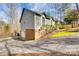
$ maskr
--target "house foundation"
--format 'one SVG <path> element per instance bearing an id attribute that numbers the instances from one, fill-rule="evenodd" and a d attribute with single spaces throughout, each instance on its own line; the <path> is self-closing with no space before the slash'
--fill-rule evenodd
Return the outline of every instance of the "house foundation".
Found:
<path id="1" fill-rule="evenodd" d="M 46 34 L 46 31 L 45 30 L 35 29 L 26 29 L 25 34 L 25 40 L 35 40 L 40 38 Z"/>
<path id="2" fill-rule="evenodd" d="M 25 39 L 28 40 L 34 40 L 35 38 L 35 29 L 26 29 L 25 34 Z"/>

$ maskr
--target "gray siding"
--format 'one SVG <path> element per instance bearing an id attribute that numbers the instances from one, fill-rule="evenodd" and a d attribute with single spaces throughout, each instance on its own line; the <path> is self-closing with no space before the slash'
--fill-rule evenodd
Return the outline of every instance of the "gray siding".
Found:
<path id="1" fill-rule="evenodd" d="M 25 10 L 22 18 L 21 25 L 21 30 L 29 29 L 33 29 L 34 27 L 34 13 L 27 10 Z"/>

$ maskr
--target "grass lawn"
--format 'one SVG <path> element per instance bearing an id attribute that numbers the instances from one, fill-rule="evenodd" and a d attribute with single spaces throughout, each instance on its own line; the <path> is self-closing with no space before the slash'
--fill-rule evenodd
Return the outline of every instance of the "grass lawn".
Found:
<path id="1" fill-rule="evenodd" d="M 57 37 L 69 35 L 78 34 L 79 32 L 70 32 L 62 31 L 64 32 L 59 32 L 55 34 L 50 35 L 48 38 L 52 38 Z"/>

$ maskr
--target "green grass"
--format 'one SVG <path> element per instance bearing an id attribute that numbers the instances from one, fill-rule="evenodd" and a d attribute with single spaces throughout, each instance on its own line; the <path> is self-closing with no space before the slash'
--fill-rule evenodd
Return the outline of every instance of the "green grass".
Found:
<path id="1" fill-rule="evenodd" d="M 50 35 L 48 38 L 52 38 L 57 37 L 69 35 L 78 34 L 79 32 L 67 32 L 63 31 L 65 32 L 59 32 L 55 34 Z"/>

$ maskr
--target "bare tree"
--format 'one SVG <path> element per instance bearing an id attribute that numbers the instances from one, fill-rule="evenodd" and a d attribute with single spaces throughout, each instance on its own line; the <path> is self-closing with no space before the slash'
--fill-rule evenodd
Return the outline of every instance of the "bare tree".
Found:
<path id="1" fill-rule="evenodd" d="M 9 4 L 11 3 L 5 5 L 7 6 L 9 10 L 7 11 L 10 12 L 6 14 L 9 16 L 12 29 L 14 29 L 11 31 L 15 32 L 13 31 L 17 31 L 18 23 L 18 14 L 17 5 L 13 3 Z"/>
<path id="2" fill-rule="evenodd" d="M 75 3 L 76 7 L 76 8 L 79 14 L 79 7 L 78 3 Z"/>
<path id="3" fill-rule="evenodd" d="M 76 7 L 78 19 L 76 20 L 78 20 L 77 25 L 79 25 L 79 7 L 78 3 L 75 3 L 76 6 L 74 7 Z"/>
<path id="4" fill-rule="evenodd" d="M 2 8 L 4 9 L 1 10 L 5 13 L 9 20 L 11 28 L 11 32 L 17 31 L 19 26 L 18 11 L 17 4 L 13 3 L 7 3 L 2 5 L 5 5 L 7 9 Z"/>

